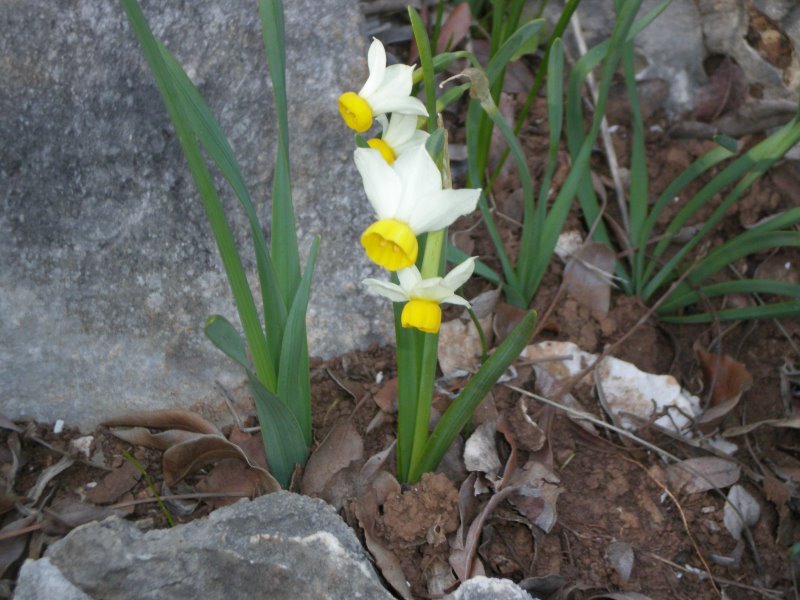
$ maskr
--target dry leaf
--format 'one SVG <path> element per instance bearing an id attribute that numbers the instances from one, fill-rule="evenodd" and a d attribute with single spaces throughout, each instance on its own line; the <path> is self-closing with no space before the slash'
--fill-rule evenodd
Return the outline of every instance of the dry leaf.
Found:
<path id="1" fill-rule="evenodd" d="M 204 502 L 214 509 L 237 502 L 244 496 L 252 498 L 272 490 L 266 490 L 262 469 L 252 468 L 246 463 L 239 459 L 225 459 L 216 463 L 210 473 L 195 485 L 197 492 L 207 494 L 229 493 L 233 495 L 222 498 L 205 498 Z"/>
<path id="2" fill-rule="evenodd" d="M 75 460 L 72 456 L 63 456 L 57 463 L 49 467 L 40 473 L 36 483 L 26 495 L 31 505 L 37 503 L 46 486 L 52 479 L 75 463 Z"/>
<path id="3" fill-rule="evenodd" d="M 688 494 L 700 493 L 717 488 L 726 488 L 736 483 L 740 476 L 740 468 L 736 463 L 716 457 L 699 457 L 689 459 L 670 465 L 667 469 L 667 479 L 671 488 L 676 491 Z"/>
<path id="4" fill-rule="evenodd" d="M 378 511 L 377 503 L 373 495 L 368 493 L 355 500 L 352 505 L 356 517 L 363 532 L 367 548 L 372 555 L 376 565 L 385 579 L 400 596 L 404 600 L 413 600 L 410 588 L 397 556 L 382 544 L 375 533 L 375 523 Z"/>
<path id="5" fill-rule="evenodd" d="M 251 463 L 243 450 L 220 435 L 205 435 L 171 447 L 163 454 L 163 473 L 165 482 L 171 486 L 190 474 L 207 465 L 226 459 L 236 459 L 246 463 L 249 467 L 257 472 L 258 486 L 259 493 L 269 493 L 281 490 L 280 486 L 269 472 Z"/>
<path id="6" fill-rule="evenodd" d="M 485 422 L 479 426 L 467 440 L 464 449 L 464 461 L 466 469 L 470 472 L 481 472 L 495 478 L 502 465 L 498 453 L 495 439 L 496 429 L 496 422 Z"/>
<path id="7" fill-rule="evenodd" d="M 94 521 L 100 521 L 112 515 L 123 517 L 133 512 L 133 506 L 123 509 L 96 506 L 91 504 L 70 500 L 63 500 L 56 503 L 51 507 L 44 509 L 43 530 L 50 535 L 63 535 L 75 528 L 86 523 Z"/>
<path id="8" fill-rule="evenodd" d="M 222 435 L 218 428 L 200 416 L 190 411 L 177 409 L 168 409 L 137 412 L 112 418 L 102 422 L 101 425 L 109 427 L 141 427 L 166 430 L 175 429 L 205 434 L 211 434 Z"/>
<path id="9" fill-rule="evenodd" d="M 464 2 L 456 5 L 443 24 L 441 28 L 436 48 L 436 55 L 453 49 L 468 35 L 470 30 L 472 19 L 469 3 Z"/>
<path id="10" fill-rule="evenodd" d="M 704 373 L 707 384 L 713 386 L 711 394 L 711 406 L 698 419 L 698 424 L 709 424 L 720 419 L 734 408 L 738 403 L 742 394 L 752 386 L 752 377 L 744 365 L 728 355 L 722 355 L 706 352 L 695 343 L 695 353 Z"/>
<path id="11" fill-rule="evenodd" d="M 593 242 L 584 245 L 568 260 L 565 268 L 563 278 L 565 290 L 582 305 L 586 307 L 597 317 L 605 317 L 609 312 L 612 280 L 612 276 L 615 264 L 615 254 L 605 243 Z"/>
<path id="12" fill-rule="evenodd" d="M 4 576 L 6 570 L 22 556 L 27 545 L 28 538 L 30 533 L 0 540 L 0 579 Z M 6 525 L 0 529 L 0 535 L 7 534 L 23 529 L 33 524 L 34 520 L 34 516 L 28 516 L 14 521 Z"/>
<path id="13" fill-rule="evenodd" d="M 138 482 L 142 476 L 139 470 L 129 461 L 125 461 L 120 467 L 103 477 L 97 485 L 86 492 L 86 497 L 94 504 L 106 504 L 114 502 L 121 496 L 132 489 Z"/>
<path id="14" fill-rule="evenodd" d="M 316 450 L 311 455 L 306 464 L 300 488 L 303 494 L 311 496 L 318 496 L 323 490 L 332 477 L 339 471 L 347 467 L 354 461 L 362 459 L 364 451 L 363 440 L 350 420 L 343 420 L 334 426 Z"/>
<path id="15" fill-rule="evenodd" d="M 723 523 L 734 538 L 739 541 L 742 537 L 742 532 L 745 527 L 751 527 L 756 524 L 760 516 L 760 506 L 753 496 L 748 492 L 742 486 L 737 484 L 731 487 L 723 511 Z"/>
<path id="16" fill-rule="evenodd" d="M 396 377 L 386 381 L 377 393 L 373 397 L 373 399 L 381 411 L 391 414 L 396 413 L 397 409 L 398 379 Z"/>
<path id="17" fill-rule="evenodd" d="M 465 581 L 474 575 L 475 555 L 479 544 L 481 531 L 485 522 L 488 517 L 500 503 L 516 491 L 516 487 L 510 486 L 493 495 L 470 525 L 466 535 L 463 551 L 454 550 L 451 554 L 450 564 L 460 581 Z M 454 564 L 453 558 L 457 559 Z"/>
<path id="18" fill-rule="evenodd" d="M 511 482 L 516 491 L 509 499 L 518 511 L 546 533 L 551 531 L 557 520 L 556 505 L 558 497 L 564 490 L 558 486 L 560 480 L 546 465 L 537 461 L 530 461 L 513 475 Z"/>
<path id="19" fill-rule="evenodd" d="M 160 450 L 165 450 L 174 445 L 204 435 L 203 433 L 194 432 L 181 429 L 172 429 L 153 434 L 146 427 L 133 427 L 128 429 L 111 429 L 110 433 L 116 437 L 132 445 L 137 445 Z"/>
<path id="20" fill-rule="evenodd" d="M 726 438 L 739 436 L 750 432 L 764 425 L 781 428 L 785 428 L 800 429 L 800 416 L 786 419 L 771 419 L 749 424 L 742 426 L 729 428 L 722 432 L 722 436 Z"/>
<path id="21" fill-rule="evenodd" d="M 443 375 L 447 377 L 460 372 L 471 372 L 477 369 L 482 352 L 482 348 L 479 334 L 473 322 L 455 319 L 442 324 L 439 333 L 438 359 Z M 484 332 L 491 331 L 491 315 L 478 320 Z"/>
<path id="22" fill-rule="evenodd" d="M 527 313 L 527 311 L 503 302 L 499 302 L 495 308 L 495 315 L 493 323 L 493 329 L 496 343 L 502 342 L 511 332 Z"/>
<path id="23" fill-rule="evenodd" d="M 630 543 L 619 541 L 614 541 L 607 546 L 605 555 L 610 564 L 618 574 L 623 585 L 627 584 L 630 578 L 634 564 L 634 554 L 633 549 Z"/>
<path id="24" fill-rule="evenodd" d="M 704 122 L 711 122 L 727 111 L 734 110 L 740 106 L 745 100 L 747 89 L 743 70 L 726 55 L 710 76 L 706 84 L 698 90 L 696 96 L 694 118 Z"/>

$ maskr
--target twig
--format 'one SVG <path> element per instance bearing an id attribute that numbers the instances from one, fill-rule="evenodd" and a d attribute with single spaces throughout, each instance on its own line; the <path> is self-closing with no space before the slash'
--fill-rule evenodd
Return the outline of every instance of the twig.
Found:
<path id="1" fill-rule="evenodd" d="M 695 552 L 709 576 L 709 580 L 715 592 L 722 598 L 722 593 L 716 585 L 714 577 L 708 564 L 704 558 L 693 536 L 684 512 L 680 503 L 668 487 L 656 478 L 639 462 L 621 455 L 622 459 L 637 466 L 657 485 L 671 498 L 679 513 L 686 532 Z"/>
<path id="2" fill-rule="evenodd" d="M 759 588 L 718 576 L 712 576 L 715 581 L 723 585 L 735 587 L 755 592 L 769 598 L 777 600 L 784 597 L 783 593 L 773 590 Z M 647 555 L 656 560 L 671 567 L 687 573 L 692 573 L 691 570 L 676 563 L 668 559 L 662 557 L 654 553 L 645 551 Z"/>

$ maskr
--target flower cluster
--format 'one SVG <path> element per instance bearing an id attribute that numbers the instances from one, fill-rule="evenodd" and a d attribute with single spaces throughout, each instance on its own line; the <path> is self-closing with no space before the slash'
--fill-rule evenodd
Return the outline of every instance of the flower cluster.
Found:
<path id="1" fill-rule="evenodd" d="M 475 210 L 480 193 L 478 189 L 443 189 L 441 173 L 425 147 L 428 134 L 418 129 L 418 117 L 428 116 L 424 104 L 411 95 L 413 67 L 402 65 L 387 66 L 384 46 L 376 38 L 370 46 L 368 57 L 369 77 L 359 92 L 346 92 L 339 97 L 339 110 L 346 124 L 359 133 L 368 132 L 376 118 L 381 126 L 381 136 L 368 140 L 368 148 L 357 148 L 354 153 L 355 164 L 362 178 L 365 193 L 378 219 L 361 234 L 361 244 L 372 261 L 397 275 L 399 285 L 367 278 L 364 283 L 369 289 L 396 302 L 406 303 L 401 316 L 402 327 L 413 327 L 428 333 L 437 333 L 441 323 L 441 303 L 451 303 L 469 307 L 469 303 L 454 292 L 470 278 L 474 268 L 474 259 L 468 259 L 456 267 L 446 276 L 423 279 L 417 266 L 419 235 L 440 230 L 452 224 L 457 218 Z"/>

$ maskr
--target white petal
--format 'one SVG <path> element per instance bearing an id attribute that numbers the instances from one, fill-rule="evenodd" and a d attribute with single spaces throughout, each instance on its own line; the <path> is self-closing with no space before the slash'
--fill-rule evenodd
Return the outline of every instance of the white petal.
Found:
<path id="1" fill-rule="evenodd" d="M 418 286 L 422 280 L 421 273 L 415 265 L 412 266 L 405 269 L 402 269 L 396 272 L 400 285 L 404 292 L 407 294 Z"/>
<path id="2" fill-rule="evenodd" d="M 390 112 L 375 109 L 374 106 L 379 104 L 387 98 L 396 97 L 408 97 L 411 93 L 413 85 L 413 68 L 406 65 L 397 64 L 384 68 L 382 79 L 377 87 L 368 91 L 368 93 L 361 94 L 373 107 L 374 112 Z M 385 53 L 384 55 L 384 66 L 385 64 Z"/>
<path id="3" fill-rule="evenodd" d="M 446 298 L 441 299 L 439 303 L 446 303 L 458 305 L 463 306 L 467 308 L 472 308 L 469 302 L 460 296 L 454 294 Z"/>
<path id="4" fill-rule="evenodd" d="M 458 217 L 472 212 L 476 207 L 481 191 L 477 189 L 467 189 L 453 190 L 447 189 L 426 197 L 417 197 L 415 205 L 406 217 L 406 221 L 414 232 L 418 235 L 424 232 L 436 231 L 452 224 Z M 405 212 L 405 189 L 399 210 Z"/>
<path id="5" fill-rule="evenodd" d="M 392 148 L 397 156 L 410 151 L 418 146 L 424 146 L 430 134 L 421 130 L 415 130 L 411 138 L 403 143 L 392 145 Z"/>
<path id="6" fill-rule="evenodd" d="M 472 276 L 474 269 L 476 258 L 472 257 L 467 259 L 451 270 L 444 278 L 444 282 L 450 289 L 454 291 L 458 289 Z"/>
<path id="7" fill-rule="evenodd" d="M 382 134 L 381 139 L 386 140 L 387 133 L 390 128 L 390 122 L 388 118 L 387 118 L 385 114 L 379 114 L 376 118 L 379 123 L 381 127 Z M 393 144 L 388 144 L 391 146 Z M 387 144 L 389 143 L 387 140 Z"/>
<path id="8" fill-rule="evenodd" d="M 425 198 L 437 195 L 441 190 L 441 175 L 433 160 L 427 152 L 423 145 L 399 156 L 393 165 L 393 167 L 403 184 L 403 190 L 397 212 L 397 217 L 411 224 L 412 215 L 420 211 L 419 202 Z"/>
<path id="9" fill-rule="evenodd" d="M 408 142 L 417 130 L 417 117 L 413 115 L 407 115 L 399 113 L 394 113 L 388 123 L 388 128 L 383 129 L 384 133 L 382 139 L 393 148 L 397 152 L 396 148 Z"/>
<path id="10" fill-rule="evenodd" d="M 408 300 L 408 297 L 398 285 L 388 282 L 370 278 L 362 280 L 362 284 L 366 286 L 368 290 L 374 293 L 387 298 L 394 302 L 404 302 Z"/>
<path id="11" fill-rule="evenodd" d="M 439 303 L 445 298 L 448 298 L 453 295 L 453 291 L 441 283 L 441 278 L 435 278 L 437 281 L 433 281 L 433 285 L 418 285 L 409 295 L 412 297 L 423 298 L 433 300 Z M 426 279 L 423 283 L 430 281 Z"/>
<path id="12" fill-rule="evenodd" d="M 366 195 L 379 219 L 391 218 L 395 215 L 402 193 L 402 183 L 400 178 L 382 157 L 379 151 L 371 148 L 359 148 L 354 151 L 354 158 L 356 166 L 362 178 Z"/>
<path id="13" fill-rule="evenodd" d="M 367 99 L 374 114 L 391 113 L 396 113 L 413 115 L 427 117 L 428 113 L 426 108 L 422 101 L 417 98 L 406 95 L 404 96 L 379 96 L 377 100 Z"/>
<path id="14" fill-rule="evenodd" d="M 369 102 L 368 97 L 374 93 L 380 87 L 384 80 L 386 75 L 386 57 L 385 50 L 382 43 L 375 37 L 370 46 L 368 53 L 368 59 L 369 77 L 359 92 L 359 95 L 365 98 Z"/>

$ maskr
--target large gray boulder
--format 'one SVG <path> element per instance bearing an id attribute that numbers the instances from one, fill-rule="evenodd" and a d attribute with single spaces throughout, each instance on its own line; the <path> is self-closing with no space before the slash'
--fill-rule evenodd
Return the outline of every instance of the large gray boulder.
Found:
<path id="1" fill-rule="evenodd" d="M 61 418 L 89 429 L 100 419 L 124 410 L 220 403 L 214 380 L 232 388 L 243 381 L 242 373 L 212 347 L 202 333 L 205 317 L 217 312 L 238 323 L 225 276 L 200 201 L 154 82 L 119 2 L 10 0 L 0 3 L 0 273 L 0 409 L 8 416 L 52 421 Z M 365 199 L 351 157 L 353 140 L 337 113 L 337 94 L 360 85 L 366 76 L 366 49 L 358 0 L 294 0 L 285 3 L 294 192 L 302 247 L 306 253 L 314 234 L 323 236 L 308 324 L 312 355 L 329 356 L 387 339 L 389 307 L 361 293 L 360 279 L 379 274 L 368 263 L 358 245 L 358 234 L 370 222 Z M 275 152 L 276 129 L 257 8 L 250 0 L 144 1 L 151 27 L 181 61 L 227 132 L 265 227 L 269 226 L 269 199 Z M 229 193 L 225 196 L 239 240 L 247 240 L 247 223 Z M 245 244 L 245 254 L 253 274 L 252 254 Z"/>
<path id="2" fill-rule="evenodd" d="M 358 599 L 391 600 L 392 596 L 381 585 L 357 538 L 330 506 L 319 500 L 279 491 L 250 501 L 245 500 L 213 512 L 209 517 L 170 529 L 142 532 L 134 524 L 114 517 L 77 528 L 63 539 L 49 547 L 43 559 L 25 562 L 21 570 L 15 595 L 15 600 L 36 600 L 44 598 L 139 600 L 144 599 L 212 599 L 246 598 L 343 600 Z"/>

